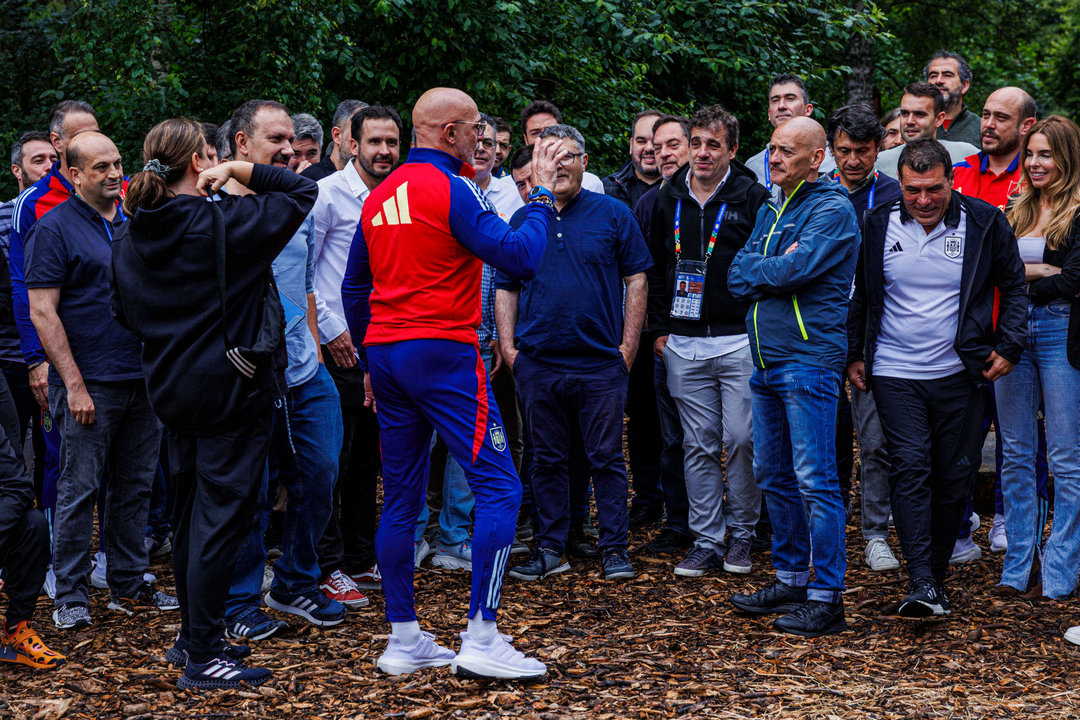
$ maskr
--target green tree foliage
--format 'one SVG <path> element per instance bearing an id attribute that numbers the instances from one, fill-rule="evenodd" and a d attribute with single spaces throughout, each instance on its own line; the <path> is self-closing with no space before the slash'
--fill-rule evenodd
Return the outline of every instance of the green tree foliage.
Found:
<path id="1" fill-rule="evenodd" d="M 535 97 L 554 101 L 587 138 L 595 170 L 609 172 L 625 160 L 628 118 L 645 107 L 686 112 L 701 104 L 720 102 L 743 119 L 744 156 L 766 138 L 764 81 L 775 72 L 798 72 L 817 88 L 841 82 L 843 51 L 852 34 L 880 34 L 883 16 L 875 9 L 855 10 L 847 0 L 672 0 L 662 3 L 619 0 L 203 0 L 0 0 L 0 81 L 7 92 L 0 98 L 0 137 L 8 144 L 20 131 L 43 127 L 48 108 L 61 98 L 85 98 L 98 109 L 100 124 L 120 145 L 130 171 L 140 164 L 144 132 L 162 118 L 182 114 L 220 123 L 246 98 L 269 97 L 328 121 L 337 102 L 347 96 L 396 106 L 404 115 L 422 91 L 437 84 L 459 87 L 470 93 L 484 111 L 505 117 L 516 128 L 521 108 Z"/>

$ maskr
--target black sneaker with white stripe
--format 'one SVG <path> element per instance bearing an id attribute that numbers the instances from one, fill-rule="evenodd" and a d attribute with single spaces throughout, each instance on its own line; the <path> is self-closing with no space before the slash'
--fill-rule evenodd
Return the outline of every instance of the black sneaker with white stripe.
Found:
<path id="1" fill-rule="evenodd" d="M 339 602 L 329 598 L 320 591 L 315 585 L 306 590 L 296 593 L 289 593 L 272 589 L 264 597 L 265 604 L 273 609 L 299 616 L 318 626 L 325 627 L 335 626 L 343 622 L 347 614 L 347 608 Z"/>
<path id="2" fill-rule="evenodd" d="M 178 680 L 177 685 L 179 689 L 227 689 L 259 686 L 270 678 L 270 670 L 266 668 L 247 668 L 239 660 L 235 660 L 223 654 L 205 663 L 196 663 L 188 658 L 184 672 Z"/>
<path id="3" fill-rule="evenodd" d="M 188 642 L 178 634 L 173 645 L 165 653 L 165 659 L 171 664 L 178 667 L 186 665 L 188 657 Z M 251 655 L 251 649 L 246 645 L 232 645 L 222 637 L 219 642 L 220 649 L 223 655 L 233 660 L 241 660 Z"/>
<path id="4" fill-rule="evenodd" d="M 912 618 L 923 618 L 950 614 L 951 606 L 944 592 L 944 588 L 931 578 L 919 577 L 912 580 L 909 586 L 909 592 L 898 608 L 898 612 L 901 617 Z"/>

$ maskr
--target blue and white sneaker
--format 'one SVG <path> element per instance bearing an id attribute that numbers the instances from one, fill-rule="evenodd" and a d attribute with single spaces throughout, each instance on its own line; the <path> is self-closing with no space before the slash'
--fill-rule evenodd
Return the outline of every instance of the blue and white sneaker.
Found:
<path id="1" fill-rule="evenodd" d="M 271 618 L 258 607 L 253 607 L 239 614 L 226 620 L 225 636 L 230 639 L 261 640 L 272 636 L 290 627 L 285 621 Z"/>
<path id="2" fill-rule="evenodd" d="M 422 630 L 420 639 L 413 646 L 405 646 L 395 634 L 389 634 L 387 647 L 377 661 L 376 666 L 380 671 L 389 675 L 402 675 L 411 673 L 421 668 L 446 666 L 450 664 L 456 656 L 454 651 L 437 643 L 434 634 Z"/>
<path id="3" fill-rule="evenodd" d="M 245 686 L 256 687 L 267 681 L 271 674 L 268 668 L 248 668 L 238 660 L 234 660 L 223 653 L 206 663 L 197 663 L 187 660 L 184 672 L 176 682 L 179 689 L 231 689 Z"/>
<path id="4" fill-rule="evenodd" d="M 432 554 L 432 550 L 426 538 L 423 538 L 418 541 L 414 541 L 414 570 L 420 568 L 423 561 L 425 559 Z"/>
<path id="5" fill-rule="evenodd" d="M 440 542 L 437 546 L 437 550 L 431 561 L 432 566 L 452 570 L 472 570 L 472 553 L 470 540 L 465 540 L 459 545 L 452 547 L 446 547 Z"/>
<path id="6" fill-rule="evenodd" d="M 347 614 L 347 608 L 338 601 L 330 599 L 315 586 L 297 593 L 288 593 L 284 591 L 271 589 L 265 596 L 264 600 L 267 606 L 274 609 L 299 616 L 320 627 L 330 627 L 335 626 L 343 622 Z"/>

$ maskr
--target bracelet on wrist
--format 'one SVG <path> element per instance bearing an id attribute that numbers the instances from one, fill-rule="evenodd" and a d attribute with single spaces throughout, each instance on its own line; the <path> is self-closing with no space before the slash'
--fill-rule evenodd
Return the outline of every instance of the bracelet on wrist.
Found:
<path id="1" fill-rule="evenodd" d="M 539 195 L 529 199 L 530 204 L 537 204 L 545 206 L 549 208 L 554 211 L 555 206 L 554 202 L 551 198 L 544 195 Z"/>

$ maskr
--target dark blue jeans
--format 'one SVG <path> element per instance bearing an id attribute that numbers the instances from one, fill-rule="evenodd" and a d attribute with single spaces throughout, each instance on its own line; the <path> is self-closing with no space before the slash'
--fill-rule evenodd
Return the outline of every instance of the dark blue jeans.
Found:
<path id="1" fill-rule="evenodd" d="M 570 464 L 572 428 L 579 428 L 591 474 L 599 516 L 599 545 L 601 549 L 626 547 L 628 532 L 628 484 L 622 447 L 622 423 L 627 391 L 627 370 L 624 363 L 619 362 L 601 370 L 570 373 L 553 369 L 522 353 L 515 358 L 514 371 L 523 404 L 526 426 L 533 445 L 533 489 L 539 522 L 538 544 L 561 553 L 565 549 L 570 525 L 571 509 Z"/>
<path id="2" fill-rule="evenodd" d="M 662 449 L 660 457 L 661 482 L 666 510 L 665 528 L 686 534 L 690 533 L 688 520 L 689 506 L 685 483 L 683 437 L 683 432 L 678 411 L 668 389 L 666 367 L 662 356 L 654 356 L 654 386 L 659 418 L 659 426 L 662 443 Z M 647 345 L 643 351 L 651 349 Z"/>
<path id="3" fill-rule="evenodd" d="M 285 399 L 274 413 L 271 452 L 278 453 L 279 479 L 285 487 L 288 498 L 282 545 L 283 555 L 275 565 L 274 590 L 291 594 L 316 587 L 321 579 L 316 546 L 329 522 L 342 442 L 342 418 L 338 392 L 326 369 L 320 364 L 317 373 L 308 381 L 290 389 Z M 269 514 L 260 512 L 265 508 L 269 476 L 266 472 L 257 502 L 260 514 L 248 535 L 237 562 L 226 608 L 226 617 L 232 617 L 244 610 L 258 605 L 265 555 L 263 539 Z"/>
<path id="4" fill-rule="evenodd" d="M 754 371 L 751 381 L 754 443 L 754 470 L 759 486 L 765 497 L 774 532 L 772 559 L 779 580 L 790 586 L 808 586 L 808 599 L 826 602 L 839 602 L 846 571 L 845 538 L 845 513 L 836 473 L 835 438 L 839 373 L 827 368 L 794 362 L 787 362 Z M 815 571 L 813 582 L 808 582 L 811 552 Z"/>

